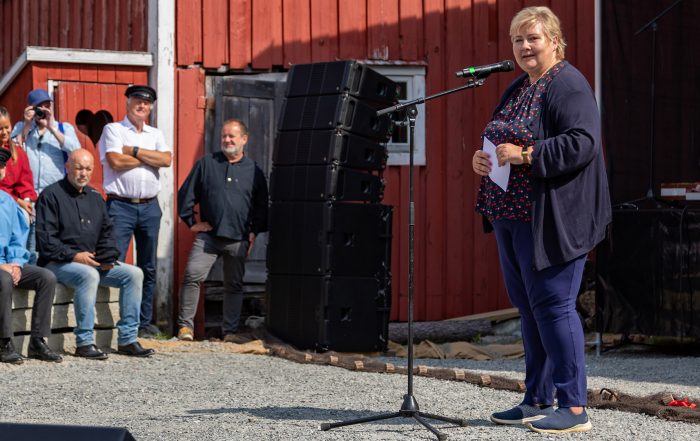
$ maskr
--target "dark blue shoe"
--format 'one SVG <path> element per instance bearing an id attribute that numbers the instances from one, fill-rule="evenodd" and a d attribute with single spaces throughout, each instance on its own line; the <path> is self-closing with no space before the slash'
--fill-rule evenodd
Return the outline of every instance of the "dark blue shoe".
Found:
<path id="1" fill-rule="evenodd" d="M 498 424 L 513 425 L 518 425 L 536 421 L 554 413 L 553 407 L 539 408 L 540 407 L 525 404 L 521 404 L 513 408 L 505 411 L 493 413 L 490 417 L 491 421 Z"/>
<path id="2" fill-rule="evenodd" d="M 532 430 L 539 433 L 548 433 L 555 434 L 560 433 L 583 432 L 591 430 L 592 426 L 585 410 L 580 415 L 576 415 L 571 412 L 569 408 L 558 408 L 555 412 L 545 418 L 538 420 L 527 425 Z"/>

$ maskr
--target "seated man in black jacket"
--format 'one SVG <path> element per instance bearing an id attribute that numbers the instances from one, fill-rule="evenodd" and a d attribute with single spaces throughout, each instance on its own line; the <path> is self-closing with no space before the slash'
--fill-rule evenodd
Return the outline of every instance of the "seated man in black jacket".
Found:
<path id="1" fill-rule="evenodd" d="M 94 359 L 106 359 L 107 355 L 95 347 L 94 334 L 95 307 L 98 285 L 120 288 L 120 319 L 117 323 L 118 335 L 118 353 L 143 357 L 151 355 L 156 351 L 142 348 L 137 340 L 143 277 L 142 271 L 137 267 L 116 261 L 119 253 L 112 235 L 112 226 L 104 201 L 99 193 L 88 185 L 93 171 L 94 161 L 92 154 L 88 150 L 80 149 L 71 153 L 66 166 L 67 173 L 65 178 L 47 187 L 41 194 L 36 207 L 36 222 L 37 248 L 40 254 L 39 264 L 54 272 L 59 282 L 75 290 L 74 303 L 77 326 L 74 330 L 76 338 L 76 356 Z"/>

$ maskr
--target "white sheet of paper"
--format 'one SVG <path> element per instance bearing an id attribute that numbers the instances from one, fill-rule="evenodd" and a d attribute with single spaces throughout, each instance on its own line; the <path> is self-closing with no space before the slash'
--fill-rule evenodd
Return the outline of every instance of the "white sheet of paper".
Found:
<path id="1" fill-rule="evenodd" d="M 508 184 L 510 173 L 510 163 L 506 163 L 503 167 L 499 167 L 496 155 L 496 147 L 489 139 L 484 137 L 483 150 L 490 155 L 491 161 L 491 171 L 489 175 L 490 179 L 505 191 L 507 191 Z"/>

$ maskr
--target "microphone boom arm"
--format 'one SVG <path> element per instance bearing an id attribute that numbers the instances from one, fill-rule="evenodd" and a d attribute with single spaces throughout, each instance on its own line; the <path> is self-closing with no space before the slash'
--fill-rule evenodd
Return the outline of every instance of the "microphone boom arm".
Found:
<path id="1" fill-rule="evenodd" d="M 471 80 L 466 84 L 459 87 L 443 91 L 433 95 L 425 97 L 420 97 L 416 99 L 402 103 L 382 109 L 376 112 L 377 116 L 380 116 L 386 114 L 394 113 L 439 97 L 457 92 L 465 89 L 474 88 L 481 86 L 486 82 L 486 78 L 479 78 Z"/>

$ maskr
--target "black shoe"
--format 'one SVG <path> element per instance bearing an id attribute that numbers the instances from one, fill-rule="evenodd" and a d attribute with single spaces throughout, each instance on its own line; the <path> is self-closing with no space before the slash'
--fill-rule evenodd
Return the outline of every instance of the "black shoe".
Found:
<path id="1" fill-rule="evenodd" d="M 150 329 L 146 328 L 140 328 L 138 332 L 138 337 L 140 338 L 149 339 L 153 339 L 155 338 L 157 333 L 153 333 Z"/>
<path id="2" fill-rule="evenodd" d="M 144 349 L 138 341 L 125 345 L 119 345 L 117 353 L 124 355 L 139 357 L 149 357 L 155 353 L 155 349 Z"/>
<path id="3" fill-rule="evenodd" d="M 46 343 L 43 338 L 39 338 L 31 337 L 28 347 L 28 352 L 27 354 L 29 358 L 34 358 L 39 360 L 59 363 L 63 360 L 61 356 L 55 353 Z"/>
<path id="4" fill-rule="evenodd" d="M 17 364 L 23 364 L 23 359 L 19 353 L 15 349 L 11 339 L 7 338 L 0 341 L 0 362 L 6 363 Z"/>
<path id="5" fill-rule="evenodd" d="M 149 333 L 153 335 L 155 335 L 161 332 L 160 328 L 157 326 L 153 324 L 149 324 L 145 326 L 140 326 L 140 330 L 144 330 Z"/>
<path id="6" fill-rule="evenodd" d="M 104 360 L 108 358 L 108 355 L 103 352 L 97 348 L 94 344 L 77 347 L 75 352 L 75 356 L 80 357 L 97 360 Z"/>

